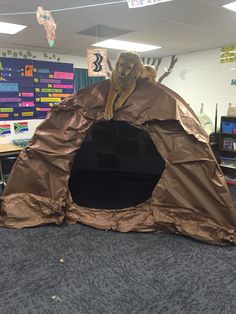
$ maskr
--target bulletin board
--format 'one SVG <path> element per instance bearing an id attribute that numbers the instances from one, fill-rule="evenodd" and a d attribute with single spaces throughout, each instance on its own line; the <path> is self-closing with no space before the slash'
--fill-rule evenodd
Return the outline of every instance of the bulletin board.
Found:
<path id="1" fill-rule="evenodd" d="M 56 104 L 60 103 L 64 98 L 68 96 L 74 92 L 74 81 L 73 64 L 59 63 L 50 62 L 42 61 L 34 61 L 34 87 L 35 105 L 36 115 L 38 119 L 44 118 L 49 110 Z"/>
<path id="2" fill-rule="evenodd" d="M 66 97 L 74 92 L 74 81 L 73 64 L 53 62 L 20 59 L 14 58 L 0 58 L 0 121 L 31 119 L 44 119 L 48 111 L 56 104 L 60 103 L 62 99 Z"/>
<path id="3" fill-rule="evenodd" d="M 34 108 L 34 93 L 33 70 L 33 65 L 32 60 L 28 60 L 12 58 L 0 58 L 0 120 L 16 120 L 29 119 L 34 117 L 33 113 L 31 108 Z"/>

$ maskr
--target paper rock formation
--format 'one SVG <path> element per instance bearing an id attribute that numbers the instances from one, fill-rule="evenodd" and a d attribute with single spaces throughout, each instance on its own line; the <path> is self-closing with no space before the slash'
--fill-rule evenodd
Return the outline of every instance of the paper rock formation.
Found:
<path id="1" fill-rule="evenodd" d="M 195 115 L 181 97 L 169 89 L 160 84 L 155 85 L 144 79 L 139 79 L 135 90 L 123 106 L 114 112 L 114 121 L 106 122 L 103 117 L 105 105 L 110 85 L 109 80 L 102 81 L 86 88 L 67 98 L 49 113 L 47 117 L 37 129 L 28 146 L 20 153 L 9 178 L 4 194 L 1 198 L 0 217 L 0 226 L 19 228 L 51 223 L 60 223 L 64 220 L 70 223 L 80 222 L 95 228 L 125 232 L 131 231 L 142 232 L 149 231 L 166 232 L 180 234 L 211 243 L 220 244 L 236 244 L 236 213 L 223 175 L 208 144 L 208 136 L 200 125 Z M 77 202 L 72 185 L 73 170 L 79 152 L 84 143 L 91 143 L 91 132 L 96 133 L 96 126 L 101 125 L 106 128 L 105 123 L 117 125 L 122 124 L 141 134 L 153 144 L 155 152 L 163 161 L 161 172 L 146 199 L 121 206 L 115 205 L 111 208 L 97 208 L 94 204 L 86 206 Z M 131 169 L 135 162 L 135 153 L 132 158 L 124 160 L 120 157 L 115 165 L 123 169 L 128 164 Z M 129 134 L 123 134 L 123 139 L 128 151 L 133 144 Z M 100 194 L 104 199 L 109 198 L 109 192 L 98 183 L 97 187 L 101 190 Z M 104 146 L 102 151 L 103 155 L 100 161 L 105 162 L 104 154 L 109 154 L 109 147 Z M 152 165 L 153 173 L 160 166 L 157 160 Z M 94 158 L 100 154 L 97 150 L 92 158 L 88 157 L 86 162 L 90 162 Z M 110 133 L 99 137 L 106 140 Z M 129 137 L 130 143 L 125 142 Z M 80 191 L 79 196 L 84 196 Z"/>

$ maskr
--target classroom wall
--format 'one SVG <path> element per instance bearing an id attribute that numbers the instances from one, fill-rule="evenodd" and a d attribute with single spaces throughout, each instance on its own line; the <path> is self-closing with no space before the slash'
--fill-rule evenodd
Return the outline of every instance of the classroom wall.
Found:
<path id="1" fill-rule="evenodd" d="M 49 52 L 36 51 L 20 49 L 16 49 L 0 48 L 0 57 L 6 57 L 11 58 L 9 57 L 19 58 L 23 58 L 34 59 L 44 61 L 61 62 L 69 63 L 73 63 L 75 68 L 87 68 L 87 58 L 85 57 L 61 54 L 57 54 L 53 52 L 49 53 Z M 58 60 L 59 57 L 59 61 Z"/>
<path id="2" fill-rule="evenodd" d="M 198 113 L 199 115 L 201 103 L 204 103 L 204 112 L 209 116 L 214 124 L 215 106 L 218 102 L 218 128 L 220 124 L 220 116 L 227 114 L 228 104 L 231 103 L 236 106 L 236 81 L 235 81 L 235 85 L 231 85 L 232 80 L 236 79 L 236 62 L 220 64 L 220 55 L 221 49 L 219 48 L 191 53 L 177 56 L 178 60 L 173 69 L 171 74 L 163 80 L 163 84 L 164 84 L 182 96 L 190 105 L 197 115 Z M 158 77 L 164 72 L 164 68 L 168 68 L 170 62 L 170 58 L 164 58 L 160 66 Z"/>
<path id="3" fill-rule="evenodd" d="M 215 106 L 218 102 L 218 128 L 220 123 L 220 115 L 227 115 L 228 103 L 231 103 L 236 106 L 236 81 L 235 85 L 231 85 L 232 80 L 236 80 L 236 65 L 235 63 L 230 63 L 220 64 L 220 48 L 214 49 L 196 52 L 177 56 L 178 60 L 169 76 L 164 79 L 162 83 L 169 87 L 182 96 L 197 114 L 200 112 L 201 103 L 204 103 L 204 112 L 209 116 L 213 123 L 215 118 Z M 55 61 L 55 59 L 60 58 L 60 62 L 73 63 L 75 68 L 87 68 L 87 61 L 85 57 L 72 56 L 60 54 L 47 53 L 46 57 L 44 52 L 33 51 L 31 53 L 35 56 L 37 60 L 50 61 Z M 5 136 L 0 136 L 0 144 L 10 142 L 14 139 L 29 138 L 33 135 L 35 128 L 43 121 L 39 120 L 21 120 L 28 121 L 29 128 L 29 132 L 15 135 Z M 162 59 L 159 69 L 157 79 L 161 76 L 168 67 L 170 63 L 170 56 Z M 0 56 L 9 52 L 7 49 L 0 49 Z M 21 50 L 26 56 L 29 51 L 25 50 Z M 12 53 L 20 51 L 11 49 Z M 7 58 L 13 55 L 6 55 Z M 13 128 L 13 120 L 11 123 Z"/>

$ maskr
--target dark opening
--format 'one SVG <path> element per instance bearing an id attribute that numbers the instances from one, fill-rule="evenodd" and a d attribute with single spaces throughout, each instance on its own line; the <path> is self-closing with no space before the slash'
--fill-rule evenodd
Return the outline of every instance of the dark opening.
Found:
<path id="1" fill-rule="evenodd" d="M 160 178 L 165 168 L 165 162 L 156 149 L 148 133 L 140 129 L 134 127 L 125 122 L 115 121 L 103 121 L 93 125 L 86 139 L 76 154 L 69 181 L 69 188 L 74 202 L 79 205 L 91 208 L 106 209 L 121 209 L 139 204 L 150 198 L 153 190 Z"/>
<path id="2" fill-rule="evenodd" d="M 1 195 L 7 182 L 9 176 L 12 168 L 13 167 L 15 162 L 17 159 L 18 154 L 14 155 L 14 154 L 10 156 L 4 156 L 0 157 L 1 158 L 0 163 L 1 163 L 0 168 L 0 195 Z"/>

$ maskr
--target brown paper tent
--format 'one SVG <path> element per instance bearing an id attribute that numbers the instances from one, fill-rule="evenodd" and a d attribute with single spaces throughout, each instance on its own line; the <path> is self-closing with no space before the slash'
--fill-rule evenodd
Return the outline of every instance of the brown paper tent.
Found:
<path id="1" fill-rule="evenodd" d="M 70 223 L 79 222 L 100 229 L 115 230 L 123 232 L 134 231 L 139 232 L 154 231 L 180 234 L 211 243 L 219 244 L 236 243 L 236 213 L 225 180 L 208 143 L 208 136 L 202 128 L 193 112 L 180 96 L 161 84 L 153 84 L 144 79 L 139 79 L 136 89 L 123 106 L 115 111 L 113 121 L 103 120 L 104 109 L 110 85 L 109 79 L 85 88 L 65 99 L 49 113 L 47 117 L 38 127 L 28 146 L 20 154 L 13 168 L 1 200 L 0 215 L 0 226 L 19 228 L 51 223 L 60 223 L 64 220 Z M 96 168 L 96 176 L 91 175 L 93 168 Z M 97 201 L 92 200 L 96 193 Z M 87 185 L 87 192 L 82 188 Z"/>

